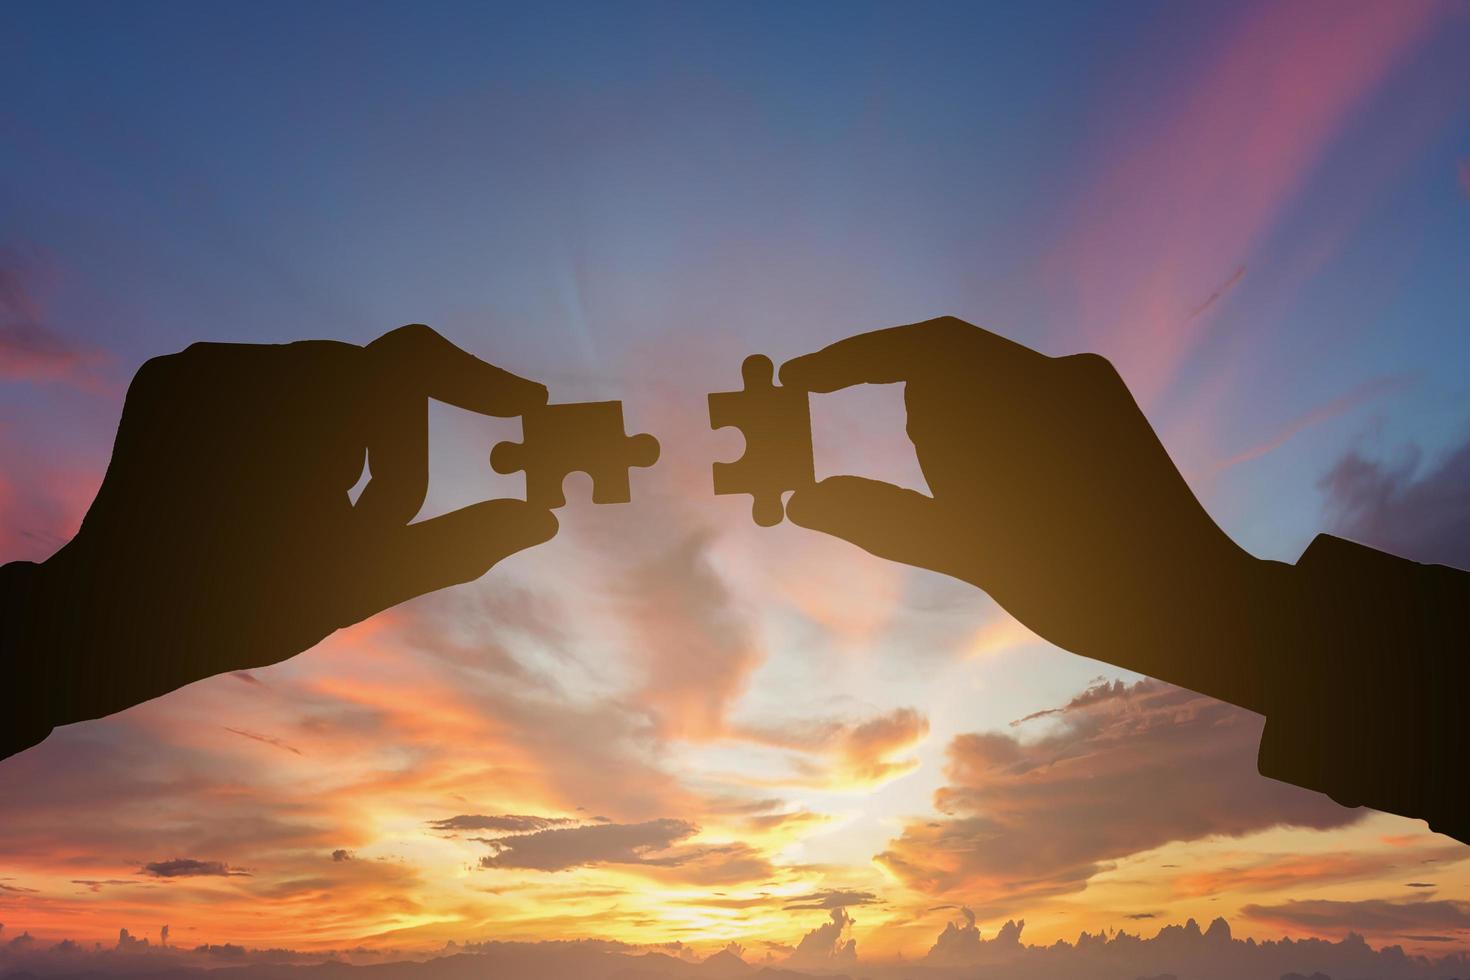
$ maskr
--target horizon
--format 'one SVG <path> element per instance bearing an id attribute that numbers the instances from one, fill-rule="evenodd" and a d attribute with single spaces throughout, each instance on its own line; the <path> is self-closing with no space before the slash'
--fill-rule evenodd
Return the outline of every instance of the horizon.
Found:
<path id="1" fill-rule="evenodd" d="M 1152 937 L 1122 929 L 1080 933 L 1075 942 L 1060 940 L 1044 947 L 1024 942 L 1025 920 L 1007 920 L 993 936 L 984 936 L 969 909 L 961 909 L 922 957 L 861 958 L 850 947 L 834 958 L 827 949 L 834 932 L 821 926 L 806 934 L 795 949 L 770 940 L 753 949 L 735 941 L 704 951 L 680 941 L 635 945 L 607 939 L 448 941 L 440 950 L 400 951 L 361 947 L 312 953 L 286 949 L 249 949 L 232 944 L 179 947 L 171 945 L 168 927 L 163 927 L 156 943 L 121 929 L 116 945 L 87 947 L 65 939 L 48 948 L 25 934 L 0 947 L 0 966 L 24 971 L 85 966 L 95 972 L 149 980 L 158 970 L 266 967 L 277 977 L 282 969 L 337 967 L 351 973 L 356 966 L 405 964 L 433 975 L 459 975 L 460 960 L 470 959 L 503 969 L 534 970 L 536 976 L 622 977 L 625 963 L 651 963 L 656 976 L 683 977 L 748 975 L 750 971 L 777 969 L 780 976 L 834 976 L 848 969 L 891 980 L 911 969 L 922 969 L 927 976 L 958 977 L 977 966 L 1005 968 L 1012 977 L 1053 976 L 1055 968 L 1090 969 L 1098 977 L 1124 977 L 1139 971 L 1177 970 L 1209 980 L 1304 976 L 1298 970 L 1376 970 L 1380 976 L 1406 979 L 1442 976 L 1445 969 L 1470 969 L 1470 956 L 1462 951 L 1436 956 L 1405 954 L 1400 944 L 1374 948 L 1355 932 L 1337 940 L 1236 938 L 1225 917 L 1217 917 L 1202 929 L 1194 919 L 1161 925 Z M 696 966 L 700 972 L 678 972 Z"/>

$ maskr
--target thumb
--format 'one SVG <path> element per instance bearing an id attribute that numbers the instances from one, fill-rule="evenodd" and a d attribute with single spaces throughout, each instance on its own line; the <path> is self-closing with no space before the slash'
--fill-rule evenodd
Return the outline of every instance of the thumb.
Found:
<path id="1" fill-rule="evenodd" d="M 786 514 L 794 524 L 844 539 L 879 557 L 921 567 L 937 568 L 941 565 L 947 537 L 943 534 L 938 506 L 934 499 L 917 492 L 879 481 L 853 476 L 835 476 L 794 492 L 787 502 Z"/>
<path id="2" fill-rule="evenodd" d="M 550 510 L 511 499 L 498 499 L 477 503 L 443 515 L 394 530 L 384 541 L 378 556 L 378 581 L 368 584 L 371 603 L 377 611 L 432 591 L 477 579 L 501 560 L 517 552 L 552 539 L 560 525 Z"/>

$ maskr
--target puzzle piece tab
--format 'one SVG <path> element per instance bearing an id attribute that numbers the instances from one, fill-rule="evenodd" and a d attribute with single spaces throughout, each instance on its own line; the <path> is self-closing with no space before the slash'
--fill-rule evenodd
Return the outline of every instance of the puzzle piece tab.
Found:
<path id="1" fill-rule="evenodd" d="M 630 500 L 629 467 L 649 467 L 657 461 L 661 450 L 658 441 L 650 434 L 625 435 L 621 401 L 551 404 L 528 411 L 523 415 L 523 443 L 498 443 L 489 455 L 492 468 L 498 473 L 509 474 L 523 469 L 526 473 L 526 501 L 553 509 L 566 504 L 562 486 L 566 474 L 585 471 L 593 480 L 593 503 L 624 503 Z"/>
<path id="2" fill-rule="evenodd" d="M 783 493 L 815 482 L 808 392 L 774 385 L 774 368 L 770 358 L 753 354 L 742 363 L 743 391 L 710 393 L 708 397 L 711 428 L 732 426 L 741 429 L 746 439 L 746 452 L 738 461 L 713 463 L 714 493 L 718 494 L 750 493 L 754 498 L 752 516 L 760 526 L 774 526 L 784 519 Z"/>

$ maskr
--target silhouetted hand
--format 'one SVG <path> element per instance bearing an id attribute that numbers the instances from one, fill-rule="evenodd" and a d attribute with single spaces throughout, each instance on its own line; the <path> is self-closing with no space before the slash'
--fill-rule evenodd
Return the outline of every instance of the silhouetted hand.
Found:
<path id="1" fill-rule="evenodd" d="M 551 513 L 516 500 L 491 500 L 413 525 L 427 491 L 427 401 L 431 397 L 486 415 L 513 416 L 546 402 L 547 390 L 462 352 L 428 327 L 411 324 L 362 347 L 319 340 L 276 346 L 202 344 L 144 363 L 128 392 L 109 469 L 77 536 L 51 559 L 15 580 L 26 601 L 14 602 L 4 641 L 33 688 L 22 694 L 35 728 L 105 714 L 218 672 L 268 665 L 301 652 L 337 629 L 420 594 L 477 578 L 502 558 L 554 536 L 558 523 Z M 348 493 L 361 475 L 366 453 L 372 475 L 354 507 Z"/>
<path id="2" fill-rule="evenodd" d="M 1051 358 L 952 317 L 858 335 L 785 363 L 780 372 L 782 384 L 825 393 L 859 383 L 906 383 L 907 429 L 933 497 L 856 476 L 835 476 L 793 494 L 786 511 L 794 523 L 842 537 L 881 557 L 949 574 L 981 587 L 1034 632 L 1063 648 L 1170 679 L 1246 706 L 1259 706 L 1248 649 L 1229 654 L 1237 605 L 1261 599 L 1272 587 L 1264 566 L 1235 545 L 1211 520 L 1178 472 L 1117 373 L 1103 357 L 1089 354 Z"/>

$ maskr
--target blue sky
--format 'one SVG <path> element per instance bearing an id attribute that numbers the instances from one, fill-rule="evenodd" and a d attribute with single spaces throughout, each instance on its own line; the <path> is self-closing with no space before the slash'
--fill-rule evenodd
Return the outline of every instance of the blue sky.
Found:
<path id="1" fill-rule="evenodd" d="M 628 510 L 569 507 L 561 547 L 518 558 L 495 584 L 553 596 L 590 625 L 562 651 L 524 636 L 526 661 L 557 675 L 570 701 L 615 701 L 655 721 L 637 771 L 700 796 L 705 828 L 719 827 L 704 776 L 720 772 L 753 793 L 809 750 L 834 772 L 779 791 L 846 829 L 771 843 L 765 859 L 785 868 L 820 859 L 861 868 L 942 786 L 953 737 L 1065 702 L 1097 675 L 1132 677 L 1016 637 L 988 601 L 942 580 L 831 551 L 794 528 L 750 529 L 740 503 L 703 494 L 709 459 L 738 454 L 738 442 L 703 430 L 704 393 L 736 385 L 740 358 L 758 350 L 781 360 L 859 331 L 951 313 L 1056 355 L 1094 349 L 1112 357 L 1213 516 L 1256 555 L 1291 560 L 1328 521 L 1321 479 L 1350 451 L 1392 462 L 1420 447 L 1422 475 L 1470 435 L 1470 9 L 1463 4 L 393 4 L 10 4 L 0 39 L 0 227 L 7 323 L 36 323 L 54 345 L 33 371 L 0 345 L 0 559 L 43 557 L 72 531 L 104 467 L 126 380 L 141 361 L 200 340 L 273 343 L 317 336 L 364 342 L 403 322 L 426 322 L 474 353 L 548 382 L 555 399 L 623 398 L 632 426 L 661 436 L 665 462 L 637 478 Z M 699 622 L 645 623 L 595 576 L 610 551 L 661 570 L 660 547 L 710 572 L 757 653 L 733 651 L 715 719 L 678 728 L 671 698 L 624 643 L 690 642 Z M 892 391 L 819 404 L 819 452 L 835 466 L 914 479 Z M 841 748 L 805 749 L 769 733 L 812 710 L 852 729 L 875 717 L 902 730 L 915 765 L 855 798 Z M 490 475 L 483 454 L 505 426 L 437 412 L 431 510 L 518 486 Z M 141 746 L 169 743 L 206 705 L 231 703 L 206 683 L 120 723 Z M 290 730 L 334 656 L 279 667 L 288 700 L 267 720 Z M 1399 832 L 1373 825 L 1300 840 L 1271 837 L 1264 823 L 1243 850 L 1341 849 Z M 1104 907 L 1071 898 L 1041 901 L 1030 920 L 1062 933 Z M 503 804 L 569 809 L 569 798 L 521 787 Z M 397 834 L 415 811 L 386 791 L 377 804 Z M 301 783 L 255 788 L 274 806 L 311 791 Z M 640 808 L 608 790 L 609 815 L 631 821 Z M 861 408 L 884 409 L 877 433 L 858 427 Z M 381 735 L 384 757 L 403 751 L 400 731 Z M 449 630 L 493 629 L 469 614 Z M 381 640 L 415 664 L 412 642 Z"/>

